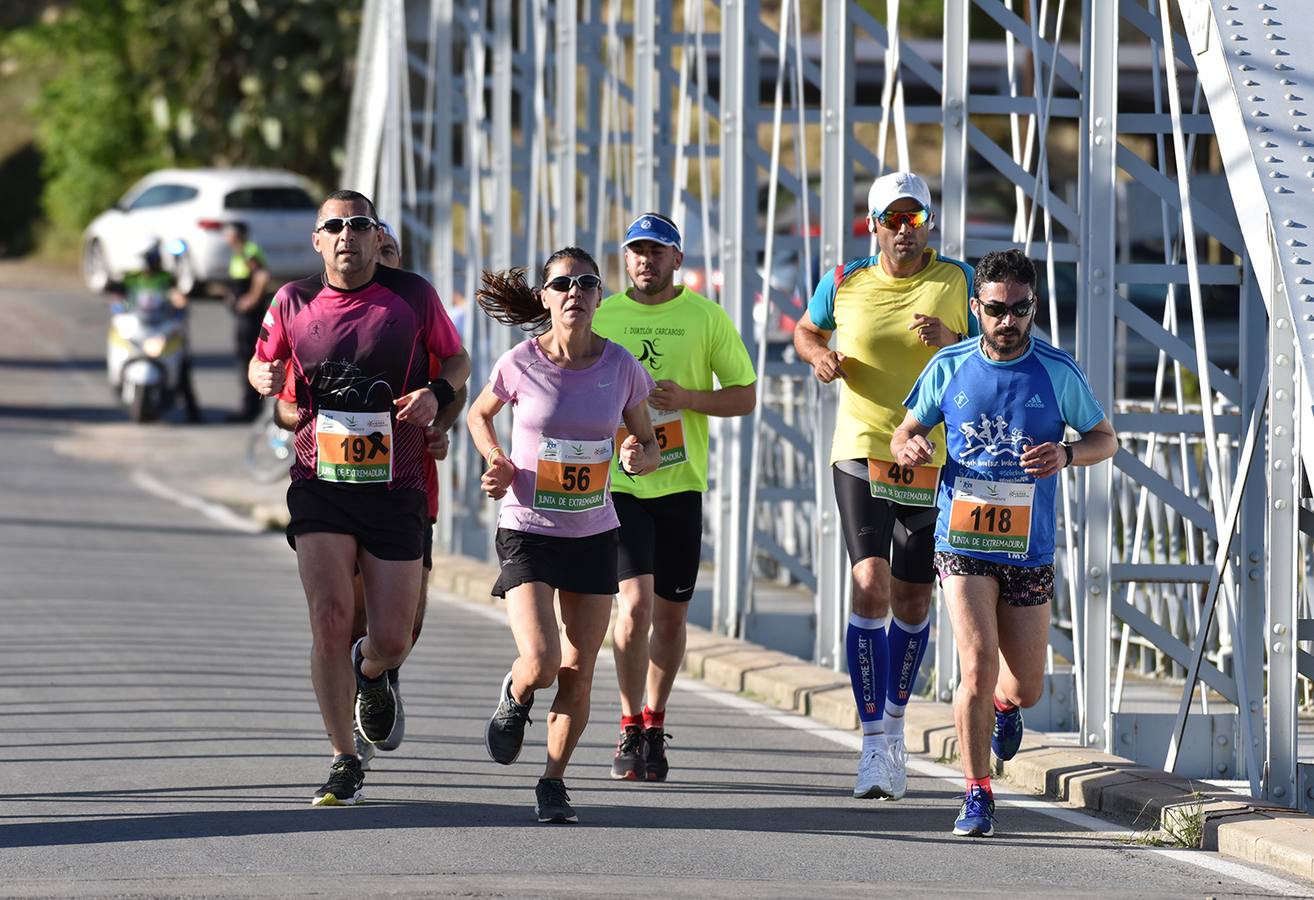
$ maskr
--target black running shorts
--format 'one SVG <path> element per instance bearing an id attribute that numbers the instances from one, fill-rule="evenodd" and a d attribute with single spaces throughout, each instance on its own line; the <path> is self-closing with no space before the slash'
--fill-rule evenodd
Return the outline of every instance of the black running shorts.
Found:
<path id="1" fill-rule="evenodd" d="M 892 577 L 907 583 L 930 584 L 936 580 L 933 561 L 935 524 L 938 512 L 935 508 L 907 506 L 872 497 L 868 480 L 841 470 L 838 465 L 832 466 L 833 480 L 842 529 L 851 566 L 866 558 L 880 558 L 890 563 Z M 850 466 L 866 469 L 866 460 L 852 460 Z"/>
<path id="2" fill-rule="evenodd" d="M 288 542 L 295 550 L 297 536 L 312 533 L 336 533 L 354 536 L 360 547 L 379 559 L 397 561 L 422 559 L 424 547 L 424 527 L 428 522 L 426 497 L 423 491 L 410 489 L 362 488 L 330 484 L 314 479 L 295 480 L 289 487 L 287 497 L 290 519 L 286 532 Z"/>
<path id="3" fill-rule="evenodd" d="M 700 563 L 703 528 L 701 492 L 687 491 L 656 498 L 639 498 L 622 492 L 613 492 L 612 497 L 620 522 L 619 579 L 624 580 L 642 575 L 653 575 L 655 595 L 674 602 L 688 602 L 694 593 Z"/>
<path id="4" fill-rule="evenodd" d="M 494 596 L 503 597 L 515 586 L 532 582 L 542 582 L 558 590 L 584 594 L 613 595 L 618 591 L 617 568 L 618 529 L 612 529 L 596 535 L 581 537 L 557 537 L 511 529 L 499 528 L 496 533 L 495 546 L 501 570 L 491 592 Z"/>
<path id="5" fill-rule="evenodd" d="M 436 524 L 436 519 L 425 518 L 422 533 L 423 540 L 422 563 L 424 569 L 432 571 L 433 566 L 433 560 L 434 528 Z"/>

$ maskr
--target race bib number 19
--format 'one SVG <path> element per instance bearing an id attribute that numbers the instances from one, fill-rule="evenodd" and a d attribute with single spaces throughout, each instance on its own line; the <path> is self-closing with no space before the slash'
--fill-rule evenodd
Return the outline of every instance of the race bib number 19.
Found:
<path id="1" fill-rule="evenodd" d="M 567 512 L 581 512 L 605 507 L 610 463 L 613 453 L 613 441 L 568 441 L 545 437 L 539 441 L 533 508 L 546 511 Z"/>
<path id="2" fill-rule="evenodd" d="M 871 496 L 907 506 L 924 507 L 936 507 L 940 473 L 940 467 L 925 466 L 911 467 L 876 459 L 868 459 L 868 465 Z"/>
<path id="3" fill-rule="evenodd" d="M 949 526 L 948 543 L 952 548 L 975 551 L 1024 554 L 1028 551 L 1035 487 L 1033 483 L 996 482 L 959 477 L 955 479 Z"/>
<path id="4" fill-rule="evenodd" d="M 371 413 L 352 413 L 329 410 L 319 410 L 315 425 L 317 452 L 316 477 L 327 482 L 365 484 L 390 482 L 392 474 L 391 439 L 391 418 L 389 412 Z"/>

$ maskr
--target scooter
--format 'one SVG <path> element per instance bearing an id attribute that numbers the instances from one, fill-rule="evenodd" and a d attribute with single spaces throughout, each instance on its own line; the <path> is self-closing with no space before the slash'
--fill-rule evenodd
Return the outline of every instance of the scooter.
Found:
<path id="1" fill-rule="evenodd" d="M 130 289 L 124 300 L 113 304 L 107 339 L 107 375 L 109 383 L 134 422 L 142 423 L 156 420 L 173 407 L 176 398 L 186 349 L 186 314 L 172 306 L 165 291 L 153 289 Z"/>

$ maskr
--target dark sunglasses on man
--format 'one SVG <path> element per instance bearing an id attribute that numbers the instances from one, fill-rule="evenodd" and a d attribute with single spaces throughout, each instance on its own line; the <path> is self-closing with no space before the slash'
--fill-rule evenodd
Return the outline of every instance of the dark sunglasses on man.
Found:
<path id="1" fill-rule="evenodd" d="M 1034 310 L 1036 304 L 1034 296 L 1025 300 L 1017 302 L 1011 305 L 1000 303 L 978 301 L 981 309 L 984 314 L 994 319 L 999 319 L 1009 314 L 1019 319 L 1028 317 Z"/>
<path id="2" fill-rule="evenodd" d="M 358 215 L 347 217 L 332 217 L 324 219 L 317 225 L 316 230 L 321 230 L 333 234 L 341 233 L 346 228 L 350 228 L 356 232 L 364 232 L 378 227 L 378 221 L 368 216 Z"/>

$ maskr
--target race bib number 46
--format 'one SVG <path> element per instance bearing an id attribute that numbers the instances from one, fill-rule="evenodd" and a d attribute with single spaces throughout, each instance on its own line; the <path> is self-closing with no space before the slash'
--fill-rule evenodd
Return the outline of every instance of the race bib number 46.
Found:
<path id="1" fill-rule="evenodd" d="M 1024 554 L 1028 551 L 1035 488 L 1034 484 L 998 482 L 959 477 L 954 480 L 954 491 L 950 515 L 948 543 L 953 548 L 974 551 Z"/>
<path id="2" fill-rule="evenodd" d="M 679 410 L 663 411 L 648 407 L 661 456 L 659 470 L 682 464 L 687 461 L 687 456 L 682 414 Z M 630 433 L 623 423 L 619 426 L 616 438 L 616 447 L 619 448 Z"/>
<path id="3" fill-rule="evenodd" d="M 317 452 L 316 476 L 321 480 L 328 482 L 366 484 L 390 482 L 392 475 L 391 439 L 392 433 L 390 413 L 351 413 L 329 410 L 319 410 L 315 425 Z"/>
<path id="4" fill-rule="evenodd" d="M 613 453 L 613 441 L 568 441 L 545 437 L 539 441 L 533 508 L 546 511 L 567 512 L 582 512 L 603 507 L 605 503 L 610 463 Z"/>
<path id="5" fill-rule="evenodd" d="M 936 506 L 940 472 L 940 467 L 924 466 L 912 467 L 876 459 L 868 459 L 868 465 L 871 496 L 907 506 L 932 507 Z"/>

